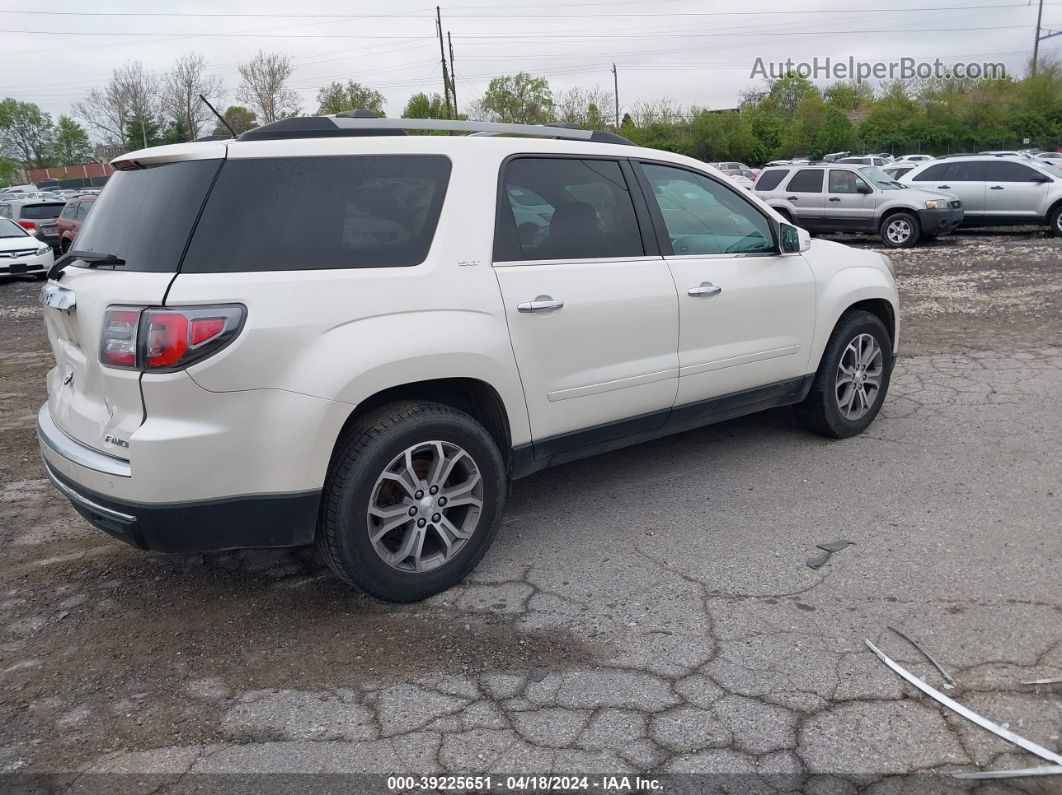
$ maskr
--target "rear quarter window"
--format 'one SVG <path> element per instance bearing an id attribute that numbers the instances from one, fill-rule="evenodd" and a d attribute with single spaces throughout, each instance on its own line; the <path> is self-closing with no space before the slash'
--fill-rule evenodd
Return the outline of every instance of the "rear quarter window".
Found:
<path id="1" fill-rule="evenodd" d="M 416 266 L 425 260 L 436 230 L 451 171 L 451 161 L 443 155 L 352 155 L 338 156 L 236 159 L 224 163 L 202 215 L 180 270 L 190 273 L 275 271 Z"/>
<path id="2" fill-rule="evenodd" d="M 785 169 L 775 169 L 765 171 L 761 174 L 754 187 L 756 191 L 768 191 L 773 190 L 778 187 L 784 177 L 789 172 Z"/>
<path id="3" fill-rule="evenodd" d="M 790 179 L 787 185 L 786 190 L 790 192 L 801 193 L 821 193 L 824 179 L 824 169 L 801 169 Z"/>

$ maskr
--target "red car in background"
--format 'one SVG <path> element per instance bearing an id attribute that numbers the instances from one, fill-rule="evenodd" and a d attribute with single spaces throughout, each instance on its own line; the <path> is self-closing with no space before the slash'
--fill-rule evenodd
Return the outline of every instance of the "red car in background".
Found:
<path id="1" fill-rule="evenodd" d="M 92 195 L 78 196 L 68 201 L 57 220 L 57 226 L 60 238 L 60 252 L 65 254 L 70 248 L 83 221 L 91 208 L 96 196 Z"/>

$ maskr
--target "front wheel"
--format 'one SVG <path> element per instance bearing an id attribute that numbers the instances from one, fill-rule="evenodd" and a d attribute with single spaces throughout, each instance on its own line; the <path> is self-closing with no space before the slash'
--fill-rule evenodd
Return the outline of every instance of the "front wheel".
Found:
<path id="1" fill-rule="evenodd" d="M 1062 205 L 1060 205 L 1051 212 L 1049 216 L 1049 223 L 1052 235 L 1062 237 Z"/>
<path id="2" fill-rule="evenodd" d="M 873 422 L 883 403 L 889 386 L 893 364 L 891 341 L 884 325 L 878 317 L 866 311 L 857 310 L 846 313 L 838 323 L 825 349 L 811 389 L 804 401 L 796 406 L 796 415 L 803 425 L 818 434 L 834 438 L 846 438 L 859 434 Z"/>
<path id="3" fill-rule="evenodd" d="M 889 216 L 883 220 L 879 232 L 884 245 L 895 248 L 905 248 L 913 246 L 917 243 L 920 235 L 920 227 L 917 217 L 910 213 L 900 212 Z"/>
<path id="4" fill-rule="evenodd" d="M 505 467 L 497 445 L 484 427 L 469 415 L 442 404 L 426 402 L 400 402 L 383 407 L 368 414 L 340 441 L 325 488 L 317 541 L 324 558 L 341 579 L 378 598 L 398 602 L 417 601 L 443 591 L 460 581 L 480 560 L 495 536 L 505 500 Z"/>

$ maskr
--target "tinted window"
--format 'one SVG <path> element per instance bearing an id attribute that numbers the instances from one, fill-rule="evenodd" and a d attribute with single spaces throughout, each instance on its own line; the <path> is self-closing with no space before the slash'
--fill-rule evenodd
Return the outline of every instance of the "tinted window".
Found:
<path id="1" fill-rule="evenodd" d="M 754 187 L 757 190 L 767 191 L 774 190 L 781 182 L 784 177 L 788 172 L 783 169 L 775 169 L 762 172 Z"/>
<path id="2" fill-rule="evenodd" d="M 71 202 L 66 204 L 61 214 L 61 217 L 69 219 L 75 217 L 77 210 L 77 203 Z"/>
<path id="3" fill-rule="evenodd" d="M 89 210 L 92 206 L 93 202 L 92 200 L 78 202 L 77 209 L 76 219 L 81 220 L 87 216 Z"/>
<path id="4" fill-rule="evenodd" d="M 964 161 L 950 164 L 947 169 L 944 175 L 945 179 L 953 181 L 985 181 L 987 178 L 987 163 L 984 161 Z"/>
<path id="5" fill-rule="evenodd" d="M 824 170 L 820 169 L 803 169 L 798 171 L 790 180 L 786 189 L 789 192 L 804 193 L 818 193 L 822 191 Z"/>
<path id="6" fill-rule="evenodd" d="M 573 259 L 637 256 L 644 254 L 636 216 L 629 190 L 618 162 L 607 160 L 522 158 L 511 161 L 504 170 L 504 195 L 499 214 L 495 261 Z"/>
<path id="7" fill-rule="evenodd" d="M 775 252 L 770 223 L 764 215 L 746 200 L 729 188 L 705 176 L 681 169 L 653 164 L 642 164 L 663 218 L 675 255 Z"/>
<path id="8" fill-rule="evenodd" d="M 988 164 L 987 179 L 994 182 L 1029 182 L 1039 179 L 1043 176 L 1040 172 L 1019 163 L 1004 161 L 996 161 Z"/>
<path id="9" fill-rule="evenodd" d="M 912 181 L 936 181 L 942 179 L 948 167 L 953 164 L 944 163 L 940 163 L 928 167 L 916 175 L 912 177 Z"/>
<path id="10" fill-rule="evenodd" d="M 20 210 L 19 217 L 28 220 L 40 220 L 58 218 L 65 205 L 62 203 L 55 203 L 51 204 L 42 204 L 24 205 Z"/>
<path id="11" fill-rule="evenodd" d="M 97 206 L 79 230 L 75 248 L 80 251 L 114 255 L 126 261 L 125 271 L 175 272 L 197 216 L 209 191 L 210 185 L 221 164 L 220 160 L 198 160 L 172 163 L 140 169 L 116 171 L 111 177 L 105 189 L 93 203 Z"/>
<path id="12" fill-rule="evenodd" d="M 438 223 L 451 169 L 450 159 L 439 155 L 354 156 L 242 159 L 226 161 L 210 196 L 181 269 L 185 272 L 243 272 L 416 266 L 426 259 Z"/>

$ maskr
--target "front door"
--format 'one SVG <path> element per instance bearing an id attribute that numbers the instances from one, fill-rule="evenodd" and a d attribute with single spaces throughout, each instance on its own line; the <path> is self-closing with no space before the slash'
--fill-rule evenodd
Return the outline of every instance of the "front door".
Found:
<path id="1" fill-rule="evenodd" d="M 528 410 L 535 452 L 573 448 L 661 426 L 676 396 L 678 368 L 678 308 L 674 284 L 666 262 L 658 254 L 647 256 L 641 229 L 649 225 L 641 196 L 634 197 L 618 159 L 526 156 L 507 161 L 501 182 L 494 262 Z M 635 197 L 640 204 L 641 220 L 635 210 Z"/>
<path id="2" fill-rule="evenodd" d="M 867 181 L 853 170 L 845 169 L 830 169 L 828 176 L 828 185 L 825 208 L 825 222 L 838 229 L 869 230 L 874 228 L 875 210 L 879 196 Z"/>
<path id="3" fill-rule="evenodd" d="M 679 297 L 679 386 L 676 406 L 788 382 L 815 370 L 808 358 L 815 325 L 816 288 L 812 269 L 800 254 L 779 254 L 770 219 L 737 189 L 691 169 L 651 162 L 640 163 L 648 193 L 656 200 L 651 209 L 658 225 L 666 230 L 667 258 Z"/>

